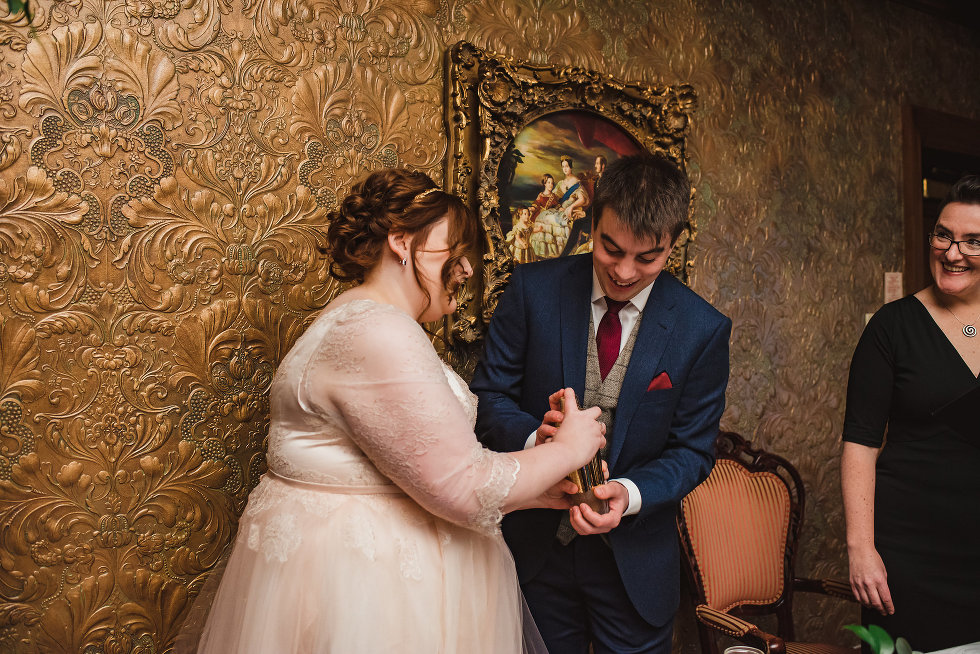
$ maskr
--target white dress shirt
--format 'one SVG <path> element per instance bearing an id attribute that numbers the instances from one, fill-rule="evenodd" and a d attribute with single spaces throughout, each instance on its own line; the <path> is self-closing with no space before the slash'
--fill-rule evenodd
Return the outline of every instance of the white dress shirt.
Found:
<path id="1" fill-rule="evenodd" d="M 618 313 L 622 327 L 620 352 L 624 347 L 638 319 L 646 304 L 652 289 L 652 282 L 639 291 Z M 592 314 L 593 331 L 590 337 L 595 338 L 595 331 L 607 309 L 605 297 L 596 274 L 593 268 L 592 279 L 591 308 Z M 617 482 L 624 486 L 628 493 L 628 504 L 623 516 L 633 515 L 639 512 L 642 501 L 639 490 L 635 483 L 626 478 L 617 478 L 608 480 Z M 536 440 L 536 431 L 530 435 L 525 445 L 525 450 L 534 447 Z"/>

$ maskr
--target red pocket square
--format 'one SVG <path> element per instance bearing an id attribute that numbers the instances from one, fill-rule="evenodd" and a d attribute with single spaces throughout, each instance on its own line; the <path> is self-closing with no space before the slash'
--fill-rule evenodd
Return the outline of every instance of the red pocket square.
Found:
<path id="1" fill-rule="evenodd" d="M 652 379 L 647 389 L 647 391 L 655 390 L 670 389 L 672 388 L 672 383 L 667 373 L 665 372 L 661 372 Z"/>

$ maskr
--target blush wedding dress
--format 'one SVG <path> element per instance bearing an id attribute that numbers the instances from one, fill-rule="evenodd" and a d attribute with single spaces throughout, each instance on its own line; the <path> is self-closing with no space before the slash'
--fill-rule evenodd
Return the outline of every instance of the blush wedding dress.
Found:
<path id="1" fill-rule="evenodd" d="M 458 376 L 440 360 L 421 326 L 396 307 L 368 300 L 352 300 L 321 313 L 280 364 L 271 389 L 271 421 L 267 455 L 268 472 L 250 494 L 230 557 L 211 600 L 203 591 L 194 610 L 211 605 L 204 629 L 180 640 L 176 651 L 197 651 L 202 654 L 383 654 L 501 654 L 545 651 L 521 596 L 512 558 L 500 534 L 501 507 L 517 477 L 520 463 L 511 455 L 483 449 L 473 434 L 477 400 Z"/>

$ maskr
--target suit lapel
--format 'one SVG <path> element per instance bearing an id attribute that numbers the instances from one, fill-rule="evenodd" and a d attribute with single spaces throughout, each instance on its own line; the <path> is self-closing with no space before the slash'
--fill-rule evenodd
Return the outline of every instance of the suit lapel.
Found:
<path id="1" fill-rule="evenodd" d="M 577 400 L 581 405 L 584 395 L 584 389 L 589 329 L 592 280 L 592 263 L 590 255 L 581 255 L 569 268 L 567 274 L 562 277 L 559 290 L 560 313 L 560 336 L 563 385 L 574 389 Z"/>
<path id="2" fill-rule="evenodd" d="M 670 287 L 673 280 L 667 272 L 662 272 L 655 282 L 645 307 L 636 338 L 632 355 L 625 375 L 617 404 L 616 415 L 609 453 L 609 468 L 613 468 L 623 447 L 627 428 L 654 375 L 660 372 L 659 367 L 675 322 L 675 299 Z"/>

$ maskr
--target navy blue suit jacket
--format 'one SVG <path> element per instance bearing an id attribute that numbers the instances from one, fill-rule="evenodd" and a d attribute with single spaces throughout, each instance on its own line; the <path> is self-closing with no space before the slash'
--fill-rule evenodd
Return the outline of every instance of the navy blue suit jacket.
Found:
<path id="1" fill-rule="evenodd" d="M 625 517 L 609 534 L 609 541 L 629 597 L 640 614 L 653 625 L 662 625 L 672 619 L 679 601 L 679 549 L 674 519 L 679 501 L 708 475 L 714 463 L 714 444 L 724 406 L 729 369 L 730 320 L 665 271 L 657 277 L 644 310 L 618 402 L 612 434 L 607 434 L 610 477 L 625 477 L 636 483 L 642 499 L 639 514 Z M 583 402 L 592 286 L 592 257 L 585 254 L 518 266 L 495 311 L 471 388 L 479 397 L 476 434 L 487 447 L 499 451 L 520 451 L 548 409 L 548 395 L 564 387 L 574 388 L 579 403 Z M 561 511 L 534 508 L 505 516 L 502 529 L 514 556 L 522 584 L 535 576 L 550 556 Z M 666 371 L 673 388 L 647 391 L 650 381 Z"/>

